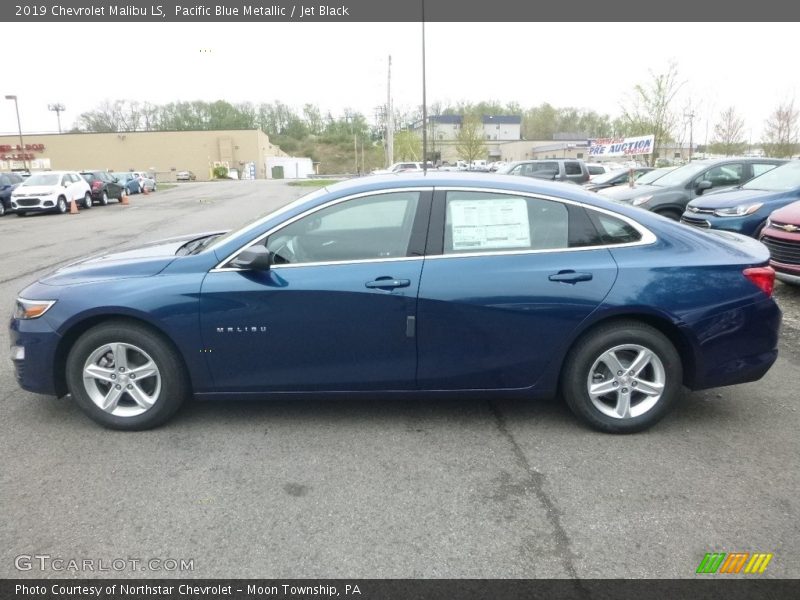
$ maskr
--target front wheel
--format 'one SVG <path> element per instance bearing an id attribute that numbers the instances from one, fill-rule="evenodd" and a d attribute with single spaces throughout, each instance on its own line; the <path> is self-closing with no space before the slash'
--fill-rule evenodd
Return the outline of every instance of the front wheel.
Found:
<path id="1" fill-rule="evenodd" d="M 109 428 L 125 430 L 143 430 L 158 426 L 168 420 L 178 409 L 188 394 L 189 388 L 182 363 L 176 352 L 160 335 L 141 325 L 121 322 L 109 322 L 94 327 L 81 336 L 70 351 L 67 359 L 66 372 L 68 389 L 79 405 L 93 420 Z"/>
<path id="2" fill-rule="evenodd" d="M 60 197 L 59 197 L 57 201 L 56 208 L 57 212 L 61 214 L 65 214 L 67 211 L 67 204 L 66 199 L 62 196 Z"/>
<path id="3" fill-rule="evenodd" d="M 593 428 L 610 433 L 633 433 L 649 428 L 663 417 L 680 393 L 683 375 L 680 357 L 670 340 L 656 329 L 637 321 L 621 321 L 595 328 L 578 341 L 568 355 L 562 377 L 562 390 L 567 404 L 578 417 Z"/>

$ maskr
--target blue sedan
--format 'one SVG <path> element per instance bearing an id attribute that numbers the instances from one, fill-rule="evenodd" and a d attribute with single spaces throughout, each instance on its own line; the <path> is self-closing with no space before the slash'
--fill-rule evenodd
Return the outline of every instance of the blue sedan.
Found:
<path id="1" fill-rule="evenodd" d="M 698 227 L 726 230 L 758 238 L 772 212 L 800 199 L 800 161 L 795 160 L 774 168 L 736 188 L 702 196 L 688 203 L 687 208 L 681 218 L 681 222 Z"/>
<path id="2" fill-rule="evenodd" d="M 416 175 L 366 177 L 318 190 L 238 230 L 169 240 L 135 250 L 86 259 L 53 272 L 20 292 L 10 325 L 11 353 L 19 384 L 28 391 L 59 396 L 69 393 L 91 418 L 108 427 L 133 430 L 155 427 L 170 418 L 188 396 L 215 398 L 328 395 L 470 395 L 532 398 L 562 395 L 575 414 L 592 428 L 617 433 L 641 431 L 662 418 L 685 386 L 695 390 L 758 380 L 776 360 L 781 312 L 771 297 L 774 277 L 764 245 L 733 233 L 698 231 L 636 208 L 618 205 L 573 186 L 527 178 L 432 172 Z"/>

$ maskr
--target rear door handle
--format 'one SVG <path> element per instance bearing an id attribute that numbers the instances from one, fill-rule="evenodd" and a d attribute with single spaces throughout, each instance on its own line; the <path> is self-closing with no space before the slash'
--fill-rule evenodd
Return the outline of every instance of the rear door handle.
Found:
<path id="1" fill-rule="evenodd" d="M 410 286 L 410 280 L 406 279 L 396 279 L 389 277 L 382 277 L 375 280 L 367 282 L 365 286 L 371 289 L 384 289 L 389 290 L 397 288 L 406 287 Z"/>
<path id="2" fill-rule="evenodd" d="M 550 281 L 574 284 L 578 282 L 588 281 L 592 280 L 593 276 L 592 273 L 582 272 L 577 272 L 573 270 L 562 270 L 555 274 L 551 274 L 548 278 Z"/>

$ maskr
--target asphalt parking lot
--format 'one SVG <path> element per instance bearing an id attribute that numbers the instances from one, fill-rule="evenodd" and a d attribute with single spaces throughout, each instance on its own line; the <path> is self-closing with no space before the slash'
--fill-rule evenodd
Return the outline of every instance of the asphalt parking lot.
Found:
<path id="1" fill-rule="evenodd" d="M 776 295 L 785 316 L 780 360 L 761 382 L 686 394 L 673 412 L 653 430 L 633 436 L 608 436 L 583 428 L 561 402 L 370 400 L 235 402 L 192 402 L 165 427 L 141 433 L 110 432 L 92 423 L 70 400 L 39 396 L 18 389 L 7 357 L 0 364 L 0 507 L 0 577 L 119 577 L 544 578 L 690 578 L 706 552 L 769 552 L 775 555 L 763 577 L 800 577 L 800 435 L 800 289 L 778 284 Z M 52 267 L 90 253 L 189 232 L 232 227 L 306 192 L 279 182 L 188 183 L 147 196 L 132 196 L 130 206 L 113 204 L 68 216 L 1 217 L 0 310 L 9 315 L 16 292 Z M 64 559 L 104 561 L 139 559 L 138 568 L 107 572 L 31 568 L 20 572 L 17 557 L 33 555 Z M 149 559 L 192 561 L 192 571 L 141 570 Z M 8 350 L 6 326 L 0 328 L 0 349 Z"/>

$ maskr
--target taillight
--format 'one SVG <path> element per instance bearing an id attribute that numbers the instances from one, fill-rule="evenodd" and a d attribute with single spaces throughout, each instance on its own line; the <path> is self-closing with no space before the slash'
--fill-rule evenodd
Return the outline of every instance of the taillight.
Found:
<path id="1" fill-rule="evenodd" d="M 102 182 L 96 181 L 94 183 L 93 181 L 92 188 L 94 189 L 98 189 L 102 187 Z"/>
<path id="2" fill-rule="evenodd" d="M 743 274 L 746 277 L 768 296 L 772 296 L 774 290 L 775 276 L 775 270 L 771 267 L 767 266 L 765 267 L 756 267 L 744 269 Z"/>

